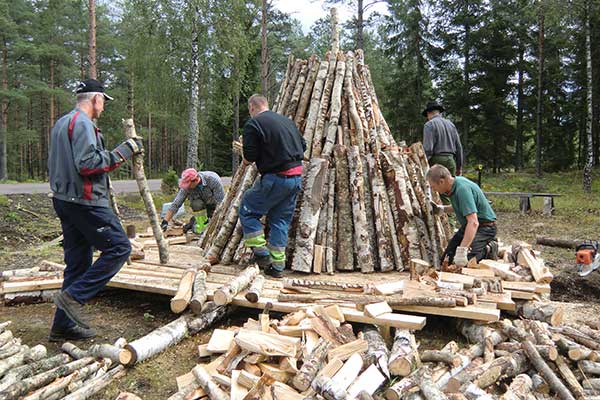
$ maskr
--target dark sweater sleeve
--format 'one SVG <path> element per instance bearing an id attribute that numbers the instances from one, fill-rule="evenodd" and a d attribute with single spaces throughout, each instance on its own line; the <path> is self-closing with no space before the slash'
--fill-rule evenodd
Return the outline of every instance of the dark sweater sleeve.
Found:
<path id="1" fill-rule="evenodd" d="M 250 162 L 256 162 L 258 158 L 260 142 L 259 137 L 260 133 L 255 125 L 257 123 L 251 119 L 245 125 L 243 131 L 243 147 L 244 159 Z"/>

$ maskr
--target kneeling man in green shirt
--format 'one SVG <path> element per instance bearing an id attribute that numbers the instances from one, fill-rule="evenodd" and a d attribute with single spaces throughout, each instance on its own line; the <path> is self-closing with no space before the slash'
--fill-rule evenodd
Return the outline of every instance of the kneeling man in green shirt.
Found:
<path id="1" fill-rule="evenodd" d="M 475 257 L 478 262 L 483 259 L 497 259 L 498 244 L 496 237 L 497 230 L 496 223 L 496 216 L 483 192 L 475 183 L 466 178 L 459 176 L 453 177 L 448 169 L 442 165 L 436 164 L 429 169 L 426 176 L 431 188 L 441 194 L 449 195 L 451 205 L 442 205 L 432 204 L 435 212 L 455 213 L 461 228 L 451 238 L 442 258 L 442 262 L 446 257 L 449 262 L 461 267 L 467 266 L 468 260 Z"/>

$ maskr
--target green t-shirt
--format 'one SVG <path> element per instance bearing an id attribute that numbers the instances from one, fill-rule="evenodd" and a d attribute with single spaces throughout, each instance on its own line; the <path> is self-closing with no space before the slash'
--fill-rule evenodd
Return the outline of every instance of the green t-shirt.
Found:
<path id="1" fill-rule="evenodd" d="M 450 194 L 450 199 L 451 203 L 461 227 L 467 224 L 466 216 L 476 212 L 479 222 L 490 222 L 496 220 L 496 216 L 487 199 L 481 189 L 475 183 L 468 179 L 457 175 L 452 186 Z"/>

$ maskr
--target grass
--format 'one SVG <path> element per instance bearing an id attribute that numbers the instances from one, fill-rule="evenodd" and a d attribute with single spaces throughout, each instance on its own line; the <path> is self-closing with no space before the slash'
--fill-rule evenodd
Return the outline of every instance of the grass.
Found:
<path id="1" fill-rule="evenodd" d="M 4 195 L 0 195 L 0 207 L 8 206 L 9 204 L 9 199 L 8 197 Z"/>

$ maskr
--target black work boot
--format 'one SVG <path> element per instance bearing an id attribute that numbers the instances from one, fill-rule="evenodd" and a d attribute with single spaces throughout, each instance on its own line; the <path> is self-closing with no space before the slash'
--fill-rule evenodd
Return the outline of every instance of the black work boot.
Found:
<path id="1" fill-rule="evenodd" d="M 62 291 L 54 297 L 54 302 L 58 308 L 64 311 L 69 318 L 81 327 L 86 329 L 90 329 L 89 323 L 87 321 L 84 315 L 83 305 L 78 302 L 72 298 L 70 294 L 64 291 Z"/>
<path id="2" fill-rule="evenodd" d="M 68 329 L 62 330 L 51 330 L 48 340 L 51 342 L 59 342 L 69 340 L 83 340 L 92 338 L 96 336 L 96 332 L 93 328 L 87 329 L 76 325 Z"/>
<path id="3" fill-rule="evenodd" d="M 193 229 L 195 225 L 196 219 L 195 221 L 195 216 L 192 216 L 189 221 L 189 222 L 184 225 L 183 228 L 183 232 L 186 233 L 189 231 L 192 231 L 193 233 Z"/>
<path id="4" fill-rule="evenodd" d="M 256 263 L 259 267 L 261 269 L 265 269 L 271 266 L 272 261 L 270 255 L 258 255 L 254 254 L 250 262 L 252 263 Z"/>
<path id="5" fill-rule="evenodd" d="M 283 277 L 283 272 L 276 269 L 271 265 L 264 269 L 264 273 L 269 276 L 273 278 L 280 279 Z"/>

